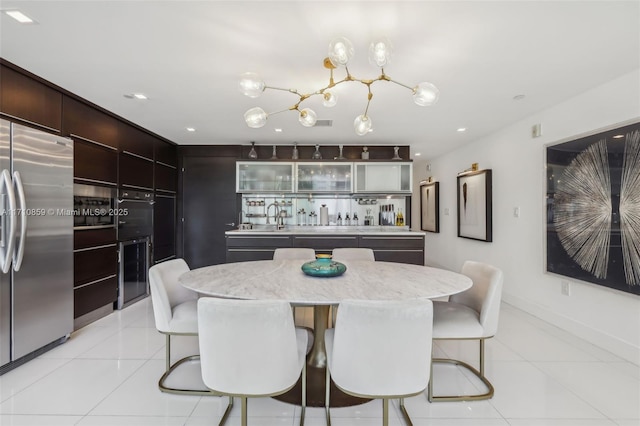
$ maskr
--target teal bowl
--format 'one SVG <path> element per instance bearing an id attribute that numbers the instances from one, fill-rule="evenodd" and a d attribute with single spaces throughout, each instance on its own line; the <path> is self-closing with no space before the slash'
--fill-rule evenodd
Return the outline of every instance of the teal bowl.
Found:
<path id="1" fill-rule="evenodd" d="M 301 267 L 302 271 L 307 275 L 317 277 L 333 277 L 341 275 L 347 270 L 346 266 L 342 263 L 335 261 L 328 257 L 326 258 L 318 258 L 315 260 L 304 263 Z"/>

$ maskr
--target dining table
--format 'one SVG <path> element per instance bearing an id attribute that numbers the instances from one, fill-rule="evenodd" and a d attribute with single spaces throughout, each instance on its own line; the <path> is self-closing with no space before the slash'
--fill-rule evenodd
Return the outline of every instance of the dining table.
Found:
<path id="1" fill-rule="evenodd" d="M 227 263 L 198 268 L 185 273 L 178 278 L 181 285 L 204 296 L 239 299 L 273 299 L 286 300 L 293 306 L 312 306 L 314 310 L 314 341 L 307 360 L 307 406 L 324 406 L 326 355 L 324 333 L 329 324 L 329 314 L 331 306 L 339 306 L 340 302 L 347 299 L 378 300 L 434 299 L 462 292 L 472 286 L 472 280 L 465 275 L 443 269 L 419 265 L 391 262 L 342 260 L 347 270 L 339 276 L 321 277 L 306 275 L 301 268 L 306 261 L 291 259 Z M 366 402 L 366 399 L 352 397 L 341 392 L 332 384 L 331 406 L 348 406 Z M 276 398 L 293 403 L 300 404 L 299 384 L 288 393 Z"/>

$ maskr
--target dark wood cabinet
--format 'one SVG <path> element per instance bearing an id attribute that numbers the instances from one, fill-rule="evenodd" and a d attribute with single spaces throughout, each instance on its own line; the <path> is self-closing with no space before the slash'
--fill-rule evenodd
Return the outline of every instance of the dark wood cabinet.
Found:
<path id="1" fill-rule="evenodd" d="M 362 235 L 358 237 L 359 239 L 359 247 L 374 249 L 375 260 L 424 265 L 424 255 L 425 245 L 424 236 L 420 235 L 414 236 L 380 236 Z"/>
<path id="2" fill-rule="evenodd" d="M 155 198 L 154 211 L 153 251 L 153 262 L 155 263 L 175 257 L 176 253 L 175 235 L 176 233 L 176 200 L 175 195 L 156 194 Z"/>
<path id="3" fill-rule="evenodd" d="M 96 144 L 102 144 L 114 148 L 118 148 L 120 136 L 120 126 L 117 119 L 85 103 L 65 95 L 63 98 L 63 135 L 79 136 Z"/>
<path id="4" fill-rule="evenodd" d="M 62 128 L 62 93 L 32 78 L 1 64 L 0 69 L 0 111 L 15 118 L 44 126 L 56 132 L 60 132 Z"/>
<path id="5" fill-rule="evenodd" d="M 118 172 L 118 155 L 116 149 L 86 141 L 76 137 L 74 140 L 74 178 L 85 179 L 98 183 L 102 183 L 116 185 Z"/>
<path id="6" fill-rule="evenodd" d="M 116 232 L 115 228 L 100 229 L 74 230 L 74 318 L 80 317 L 96 309 L 110 305 L 117 301 L 117 293 L 118 281 L 117 277 L 118 263 Z"/>
<path id="7" fill-rule="evenodd" d="M 155 189 L 158 190 L 166 191 L 175 193 L 177 188 L 177 170 L 174 166 L 165 165 L 157 162 L 154 164 L 155 178 Z"/>
<path id="8" fill-rule="evenodd" d="M 395 236 L 379 235 L 351 235 L 329 234 L 320 235 L 316 234 L 291 235 L 274 233 L 269 235 L 253 235 L 243 234 L 226 236 L 227 262 L 233 262 L 272 259 L 275 248 L 284 247 L 313 248 L 317 253 L 331 253 L 334 248 L 355 248 L 360 247 L 373 249 L 376 260 L 394 262 L 424 265 L 424 235 L 401 235 Z"/>
<path id="9" fill-rule="evenodd" d="M 156 139 L 155 148 L 155 161 L 162 164 L 176 167 L 178 163 L 177 154 L 177 149 L 176 145 L 173 145 Z"/>
<path id="10" fill-rule="evenodd" d="M 151 190 L 153 189 L 153 173 L 154 165 L 153 161 L 142 157 L 124 152 L 119 153 L 119 186 L 124 187 L 130 187 Z"/>
<path id="11" fill-rule="evenodd" d="M 122 152 L 133 154 L 152 160 L 154 156 L 154 147 L 156 139 L 151 135 L 125 123 L 119 123 L 120 127 L 120 136 L 119 147 Z"/>
<path id="12" fill-rule="evenodd" d="M 118 286 L 118 281 L 116 276 L 111 276 L 97 281 L 90 284 L 82 285 L 74 289 L 74 319 L 82 316 L 117 300 Z"/>
<path id="13" fill-rule="evenodd" d="M 239 147 L 180 147 L 179 184 L 180 191 L 178 202 L 178 256 L 183 257 L 190 267 L 194 268 L 226 262 L 225 231 L 233 230 L 238 220 L 238 216 L 240 200 L 235 191 L 235 162 L 239 155 Z"/>
<path id="14" fill-rule="evenodd" d="M 246 236 L 240 235 L 236 236 L 230 235 L 226 235 L 227 257 L 227 263 L 236 262 L 260 260 L 267 260 L 272 259 L 276 248 L 285 248 L 292 247 L 292 237 L 288 235 L 266 235 Z"/>

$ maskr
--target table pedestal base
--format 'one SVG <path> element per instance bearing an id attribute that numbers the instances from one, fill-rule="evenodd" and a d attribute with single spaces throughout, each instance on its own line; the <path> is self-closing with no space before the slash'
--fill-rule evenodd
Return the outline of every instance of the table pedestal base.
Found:
<path id="1" fill-rule="evenodd" d="M 325 403 L 325 368 L 318 368 L 307 365 L 307 407 L 324 407 Z M 339 390 L 332 381 L 330 392 L 330 407 L 342 407 L 358 405 L 370 401 L 370 399 L 359 398 L 348 395 Z M 276 400 L 301 406 L 301 380 L 298 380 L 295 386 L 285 394 L 272 397 Z"/>

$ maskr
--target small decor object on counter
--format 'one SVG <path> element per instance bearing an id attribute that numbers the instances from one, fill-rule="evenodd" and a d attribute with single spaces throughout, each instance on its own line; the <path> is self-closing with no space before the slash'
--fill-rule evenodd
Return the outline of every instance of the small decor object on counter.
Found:
<path id="1" fill-rule="evenodd" d="M 358 216 L 356 212 L 354 212 L 352 220 L 352 225 L 357 226 L 359 225 L 359 221 Z"/>
<path id="2" fill-rule="evenodd" d="M 350 213 L 346 213 L 344 221 L 344 225 L 349 226 L 351 225 L 351 220 L 349 214 Z"/>
<path id="3" fill-rule="evenodd" d="M 258 157 L 257 153 L 255 149 L 255 142 L 253 141 L 251 142 L 252 146 L 250 152 L 249 150 L 248 158 L 251 159 L 257 159 Z"/>
<path id="4" fill-rule="evenodd" d="M 318 224 L 318 218 L 315 212 L 316 211 L 313 211 L 309 213 L 309 225 L 312 226 L 317 226 Z"/>
<path id="5" fill-rule="evenodd" d="M 307 275 L 317 277 L 335 277 L 341 275 L 346 271 L 347 267 L 342 263 L 332 260 L 330 255 L 325 255 L 319 254 L 314 261 L 305 262 L 301 267 L 302 271 Z"/>
<path id="6" fill-rule="evenodd" d="M 343 145 L 339 145 L 339 156 L 333 159 L 339 160 L 343 160 L 346 158 L 343 155 Z"/>
<path id="7" fill-rule="evenodd" d="M 402 160 L 402 159 L 399 155 L 399 148 L 400 147 L 396 146 L 394 148 L 394 155 L 392 159 L 393 160 Z"/>
<path id="8" fill-rule="evenodd" d="M 320 209 L 320 223 L 318 224 L 325 226 L 329 225 L 329 221 L 328 216 L 329 218 L 328 211 L 328 207 L 324 204 L 323 203 Z"/>
<path id="9" fill-rule="evenodd" d="M 361 159 L 366 160 L 370 159 L 369 158 L 369 154 L 368 149 L 365 145 L 363 148 L 363 152 L 361 154 Z"/>
<path id="10" fill-rule="evenodd" d="M 338 214 L 336 221 L 336 223 L 339 227 L 340 226 L 343 224 L 342 221 L 341 213 L 339 211 Z"/>
<path id="11" fill-rule="evenodd" d="M 322 156 L 319 150 L 319 145 L 315 145 L 315 151 L 312 155 L 311 159 L 316 160 L 321 160 L 322 158 Z"/>
<path id="12" fill-rule="evenodd" d="M 299 154 L 297 146 L 297 142 L 294 142 L 294 145 L 292 154 L 292 158 L 293 160 L 297 160 L 299 158 Z"/>
<path id="13" fill-rule="evenodd" d="M 270 159 L 274 160 L 277 159 L 278 159 L 276 152 L 276 145 L 273 145 L 272 155 Z"/>

